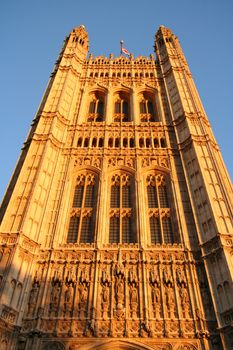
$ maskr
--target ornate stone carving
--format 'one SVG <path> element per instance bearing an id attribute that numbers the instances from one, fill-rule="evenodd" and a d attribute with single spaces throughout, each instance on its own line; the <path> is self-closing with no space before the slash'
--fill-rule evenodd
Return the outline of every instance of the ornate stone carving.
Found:
<path id="1" fill-rule="evenodd" d="M 152 335 L 152 331 L 150 323 L 147 321 L 143 321 L 145 322 L 141 322 L 140 327 L 140 336 L 144 338 L 149 336 L 150 338 Z"/>
<path id="2" fill-rule="evenodd" d="M 188 293 L 187 288 L 183 285 L 182 284 L 179 288 L 179 292 L 180 302 L 184 318 L 189 318 L 190 316 L 190 302 Z"/>
<path id="3" fill-rule="evenodd" d="M 80 319 L 87 317 L 86 316 L 87 300 L 88 294 L 88 283 L 84 282 L 81 282 L 78 286 L 78 305 L 79 315 Z"/>
<path id="4" fill-rule="evenodd" d="M 64 344 L 60 343 L 62 342 L 54 341 L 50 341 L 48 342 L 44 345 L 43 350 L 65 350 L 65 348 Z"/>
<path id="5" fill-rule="evenodd" d="M 167 316 L 170 318 L 172 318 L 176 317 L 175 312 L 175 307 L 176 307 L 175 303 L 175 299 L 173 287 L 171 285 L 167 285 L 165 288 L 165 303 L 167 312 Z"/>
<path id="6" fill-rule="evenodd" d="M 72 312 L 73 304 L 73 299 L 74 291 L 73 282 L 70 281 L 66 283 L 66 286 L 64 294 L 64 315 L 71 316 Z"/>
<path id="7" fill-rule="evenodd" d="M 37 276 L 35 276 L 32 286 L 32 288 L 29 296 L 28 307 L 28 316 L 32 316 L 34 314 L 38 297 L 40 285 L 39 280 L 37 280 Z"/>
<path id="8" fill-rule="evenodd" d="M 76 167 L 78 166 L 91 165 L 97 168 L 101 168 L 102 160 L 102 158 L 97 156 L 95 157 L 90 157 L 84 156 L 86 157 L 80 157 L 75 160 L 74 166 Z"/>
<path id="9" fill-rule="evenodd" d="M 197 350 L 197 347 L 195 345 L 189 344 L 181 344 L 175 349 L 178 350 Z"/>
<path id="10" fill-rule="evenodd" d="M 14 323 L 17 315 L 18 313 L 10 307 L 9 307 L 5 305 L 2 306 L 1 318 L 9 322 L 10 323 Z"/>
<path id="11" fill-rule="evenodd" d="M 114 320 L 112 323 L 112 329 L 111 336 L 114 337 L 124 337 L 125 333 L 125 321 L 119 320 Z"/>
<path id="12" fill-rule="evenodd" d="M 159 156 L 158 157 L 152 156 L 154 157 L 146 157 L 144 156 L 141 160 L 141 165 L 144 169 L 144 167 L 155 166 L 160 166 L 165 168 L 169 168 L 169 163 L 168 158 Z"/>
<path id="13" fill-rule="evenodd" d="M 135 168 L 135 158 L 131 157 L 123 156 L 125 157 L 114 157 L 108 158 L 108 167 L 114 167 L 121 166 L 123 165 L 131 168 Z"/>
<path id="14" fill-rule="evenodd" d="M 108 318 L 109 309 L 110 305 L 110 280 L 111 282 L 108 272 L 104 271 L 102 271 L 101 284 L 102 288 L 101 295 L 101 303 L 102 313 L 102 317 L 104 320 Z"/>

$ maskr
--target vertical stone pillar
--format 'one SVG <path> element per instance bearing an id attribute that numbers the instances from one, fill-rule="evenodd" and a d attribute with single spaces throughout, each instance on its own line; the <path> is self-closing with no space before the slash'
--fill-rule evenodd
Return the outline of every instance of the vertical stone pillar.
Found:
<path id="1" fill-rule="evenodd" d="M 140 122 L 140 115 L 139 106 L 138 102 L 137 93 L 135 89 L 133 89 L 132 92 L 131 110 L 132 119 L 137 126 Z"/>
<path id="2" fill-rule="evenodd" d="M 114 107 L 113 104 L 113 94 L 111 90 L 108 90 L 107 96 L 106 97 L 106 101 L 105 118 L 106 124 L 111 124 L 111 123 L 113 120 Z"/>

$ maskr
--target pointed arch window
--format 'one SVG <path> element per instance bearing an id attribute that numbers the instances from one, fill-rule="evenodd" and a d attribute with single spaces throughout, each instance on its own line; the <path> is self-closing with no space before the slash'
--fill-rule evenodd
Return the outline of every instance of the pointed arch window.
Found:
<path id="1" fill-rule="evenodd" d="M 130 121 L 130 114 L 129 99 L 127 96 L 122 93 L 119 93 L 116 97 L 114 107 L 114 121 L 120 122 L 118 121 L 126 122 Z"/>
<path id="2" fill-rule="evenodd" d="M 91 100 L 89 106 L 88 117 L 88 121 L 101 122 L 104 120 L 104 96 L 101 94 L 97 92 L 91 96 Z"/>
<path id="3" fill-rule="evenodd" d="M 146 180 L 147 190 L 148 210 L 150 227 L 151 243 L 155 244 L 160 243 L 174 243 L 174 237 L 172 228 L 171 217 L 171 212 L 168 198 L 167 187 L 164 175 L 160 174 L 154 175 L 148 175 Z"/>
<path id="4" fill-rule="evenodd" d="M 92 243 L 94 240 L 95 225 L 96 217 L 96 200 L 98 187 L 97 178 L 98 177 L 91 173 L 89 174 L 82 174 L 77 177 L 70 217 L 70 220 L 67 238 L 67 243 Z"/>
<path id="5" fill-rule="evenodd" d="M 136 238 L 135 231 L 133 223 L 133 219 L 135 211 L 133 204 L 132 197 L 132 177 L 126 174 L 116 174 L 112 176 L 111 182 L 110 203 L 109 243 L 136 243 L 137 239 Z"/>
<path id="6" fill-rule="evenodd" d="M 157 120 L 156 116 L 155 107 L 155 101 L 153 101 L 152 97 L 147 95 L 146 93 L 143 93 L 139 104 L 140 110 L 140 118 L 142 122 L 153 122 Z"/>

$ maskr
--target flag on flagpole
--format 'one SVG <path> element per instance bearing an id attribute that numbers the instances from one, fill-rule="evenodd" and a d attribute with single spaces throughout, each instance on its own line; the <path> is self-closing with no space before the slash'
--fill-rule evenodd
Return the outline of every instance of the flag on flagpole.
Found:
<path id="1" fill-rule="evenodd" d="M 126 48 L 122 47 L 122 53 L 123 53 L 129 56 L 130 54 L 128 50 Z"/>

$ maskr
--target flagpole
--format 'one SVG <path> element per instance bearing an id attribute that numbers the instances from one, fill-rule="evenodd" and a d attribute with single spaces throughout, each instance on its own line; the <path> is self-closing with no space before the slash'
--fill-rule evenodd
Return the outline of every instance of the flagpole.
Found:
<path id="1" fill-rule="evenodd" d="M 122 52 L 123 54 L 122 49 L 124 42 L 122 39 L 120 42 L 120 48 L 121 46 L 120 53 L 121 57 L 122 56 Z"/>

